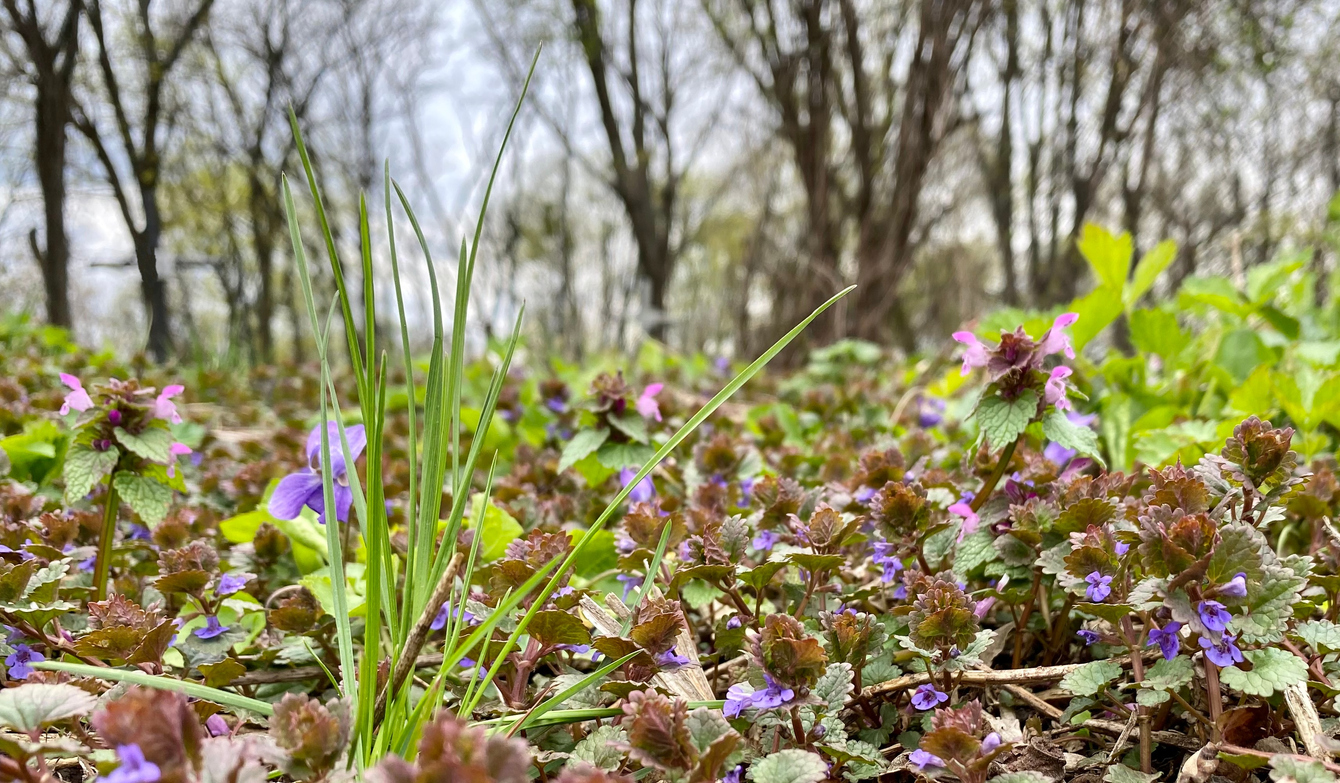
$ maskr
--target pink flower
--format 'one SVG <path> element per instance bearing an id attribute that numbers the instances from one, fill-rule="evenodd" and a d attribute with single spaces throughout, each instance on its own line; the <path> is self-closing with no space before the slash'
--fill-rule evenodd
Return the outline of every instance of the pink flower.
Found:
<path id="1" fill-rule="evenodd" d="M 1065 379 L 1072 374 L 1072 370 L 1065 366 L 1059 366 L 1053 369 L 1045 385 L 1045 396 L 1046 402 L 1053 405 L 1059 410 L 1069 410 L 1072 406 L 1066 396 L 1067 388 Z"/>
<path id="2" fill-rule="evenodd" d="M 960 374 L 967 376 L 973 367 L 985 367 L 989 359 L 986 348 L 971 331 L 959 331 L 952 334 L 952 338 L 956 341 L 967 346 L 963 356 L 963 362 Z"/>
<path id="3" fill-rule="evenodd" d="M 169 449 L 170 454 L 167 472 L 168 477 L 175 477 L 175 457 L 185 455 L 192 453 L 192 449 L 184 444 L 177 442 L 173 442 Z"/>
<path id="4" fill-rule="evenodd" d="M 638 411 L 643 417 L 649 419 L 654 418 L 657 422 L 662 420 L 658 404 L 655 398 L 663 388 L 663 383 L 654 383 L 646 386 L 635 404 Z"/>
<path id="5" fill-rule="evenodd" d="M 87 410 L 93 406 L 93 402 L 77 377 L 61 372 L 60 379 L 63 384 L 72 390 L 65 398 L 60 411 L 60 415 L 67 415 L 72 410 L 82 412 Z"/>
<path id="6" fill-rule="evenodd" d="M 184 391 L 184 386 L 176 384 L 166 386 L 155 399 L 153 414 L 155 418 L 169 421 L 174 424 L 180 424 L 182 420 L 171 398 L 180 394 Z"/>
<path id="7" fill-rule="evenodd" d="M 1076 322 L 1079 316 L 1075 313 L 1063 313 L 1055 319 L 1051 327 L 1041 340 L 1040 347 L 1041 354 L 1045 356 L 1063 351 L 1067 357 L 1071 359 L 1075 358 L 1075 352 L 1069 337 L 1063 330 Z"/>
<path id="8" fill-rule="evenodd" d="M 973 510 L 967 497 L 949 506 L 947 510 L 951 513 L 964 519 L 958 535 L 958 541 L 962 541 L 964 537 L 973 533 L 980 523 L 980 516 Z"/>

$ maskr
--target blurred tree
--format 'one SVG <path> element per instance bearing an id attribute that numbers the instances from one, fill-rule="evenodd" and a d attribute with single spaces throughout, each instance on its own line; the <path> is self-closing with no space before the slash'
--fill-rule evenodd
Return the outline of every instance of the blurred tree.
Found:
<path id="1" fill-rule="evenodd" d="M 39 5 L 32 0 L 4 0 L 9 32 L 21 41 L 21 47 L 5 47 L 8 52 L 22 51 L 22 60 L 14 63 L 13 67 L 33 84 L 34 140 L 33 159 L 42 193 L 44 217 L 44 247 L 39 245 L 35 228 L 29 234 L 30 247 L 41 269 L 45 290 L 47 318 L 52 325 L 72 327 L 68 273 L 70 249 L 65 220 L 67 148 L 67 127 L 72 120 L 73 88 L 80 26 L 83 10 L 80 0 Z"/>
<path id="2" fill-rule="evenodd" d="M 161 15 L 152 12 L 153 0 L 142 0 L 116 17 L 128 50 L 114 49 L 101 0 L 89 0 L 86 11 L 98 45 L 98 68 L 101 75 L 101 99 L 112 114 L 111 128 L 89 105 L 75 107 L 75 124 L 93 146 L 133 242 L 149 329 L 148 348 L 157 361 L 166 361 L 172 349 L 172 332 L 166 287 L 158 267 L 158 251 L 163 231 L 159 192 L 166 135 L 184 104 L 172 92 L 172 73 L 208 18 L 214 0 L 195 0 L 188 4 L 178 3 L 172 12 Z M 129 168 L 129 177 L 123 176 L 121 165 Z M 113 61 L 128 63 L 119 70 Z M 127 70 L 137 72 L 127 79 Z"/>

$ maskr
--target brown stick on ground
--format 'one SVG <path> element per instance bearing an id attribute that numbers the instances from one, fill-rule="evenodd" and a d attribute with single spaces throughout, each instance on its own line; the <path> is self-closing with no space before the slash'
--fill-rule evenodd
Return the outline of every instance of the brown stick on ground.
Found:
<path id="1" fill-rule="evenodd" d="M 416 622 L 406 642 L 399 659 L 386 688 L 382 689 L 378 696 L 374 713 L 374 723 L 380 721 L 384 715 L 389 694 L 398 690 L 406 678 L 415 667 L 418 654 L 427 638 L 431 624 L 453 589 L 455 575 L 463 559 L 461 553 L 457 551 L 452 558 L 430 597 L 423 614 Z"/>
<path id="2" fill-rule="evenodd" d="M 956 680 L 960 685 L 996 685 L 1049 682 L 1057 681 L 1086 664 L 1067 664 L 1062 665 L 1016 669 L 966 671 L 957 675 Z M 866 698 L 870 698 L 913 688 L 931 682 L 930 675 L 923 673 L 902 676 L 864 689 L 861 695 Z M 1130 666 L 1130 656 L 1120 656 L 1107 659 L 1123 666 Z M 1159 653 L 1155 650 L 1145 654 L 1150 660 Z"/>

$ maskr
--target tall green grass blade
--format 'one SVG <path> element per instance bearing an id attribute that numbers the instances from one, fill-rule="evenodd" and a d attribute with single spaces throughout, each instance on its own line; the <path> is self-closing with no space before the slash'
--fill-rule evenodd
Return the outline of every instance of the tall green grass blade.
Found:
<path id="1" fill-rule="evenodd" d="M 549 712 L 542 718 L 531 723 L 529 727 L 536 728 L 544 726 L 561 725 L 618 717 L 624 714 L 622 709 L 616 708 L 589 708 L 566 710 L 554 710 Z M 721 709 L 724 705 L 724 700 L 687 701 L 687 708 L 691 710 L 703 707 L 710 709 Z M 475 722 L 473 725 L 490 726 L 504 725 L 516 719 L 512 715 Z"/>
<path id="2" fill-rule="evenodd" d="M 416 415 L 417 409 L 417 399 L 408 323 L 404 305 L 395 234 L 391 195 L 392 191 L 388 160 L 384 166 L 385 208 L 390 260 L 401 336 L 402 358 L 407 388 L 409 487 L 405 517 L 413 549 L 417 502 L 419 464 Z"/>
<path id="3" fill-rule="evenodd" d="M 373 267 L 366 194 L 359 192 L 359 227 L 364 307 L 364 328 L 365 344 L 364 361 L 369 376 L 365 381 L 365 387 L 371 392 L 371 372 L 374 366 L 376 325 Z M 363 403 L 365 410 L 365 421 L 367 404 Z"/>
<path id="4" fill-rule="evenodd" d="M 268 717 L 273 714 L 273 706 L 269 703 L 199 684 L 158 675 L 152 675 L 136 670 L 126 670 L 57 661 L 46 661 L 31 664 L 34 669 L 63 672 L 81 677 L 95 678 L 178 692 L 235 709 L 245 710 Z"/>
<path id="5" fill-rule="evenodd" d="M 636 650 L 619 659 L 611 662 L 584 677 L 577 682 L 548 699 L 532 711 L 520 717 L 514 725 L 508 731 L 508 735 L 514 735 L 540 719 L 546 714 L 573 696 L 591 686 L 597 681 L 602 678 L 640 654 L 642 650 Z"/>
<path id="6" fill-rule="evenodd" d="M 667 520 L 656 551 L 653 557 L 648 563 L 643 581 L 633 596 L 632 607 L 638 607 L 649 590 L 652 583 L 660 570 L 673 526 L 671 522 Z M 630 612 L 622 623 L 620 635 L 626 637 L 630 630 L 635 612 Z"/>

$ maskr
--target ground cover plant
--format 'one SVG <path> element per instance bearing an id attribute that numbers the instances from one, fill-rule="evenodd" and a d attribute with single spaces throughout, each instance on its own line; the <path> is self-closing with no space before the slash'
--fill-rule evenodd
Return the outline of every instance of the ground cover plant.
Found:
<path id="1" fill-rule="evenodd" d="M 61 334 L 12 319 L 0 327 L 0 465 L 1 780 L 106 778 L 123 783 L 196 780 L 747 781 L 765 783 L 956 778 L 961 781 L 1334 780 L 1340 652 L 1340 534 L 1331 522 L 1339 495 L 1334 454 L 1340 423 L 1340 320 L 1299 258 L 1253 268 L 1244 281 L 1190 277 L 1165 304 L 1144 304 L 1173 251 L 1163 244 L 1134 261 L 1129 240 L 1090 227 L 1081 246 L 1101 286 L 1058 313 L 1005 312 L 944 338 L 941 354 L 895 364 L 872 345 L 846 341 L 812 353 L 800 371 L 761 370 L 806 326 L 804 322 L 748 366 L 646 350 L 634 362 L 605 358 L 580 367 L 518 357 L 519 327 L 472 362 L 463 344 L 479 231 L 460 245 L 451 327 L 437 319 L 429 353 L 415 357 L 402 311 L 397 333 L 376 335 L 375 291 L 351 299 L 310 166 L 305 194 L 338 294 L 317 302 L 293 187 L 282 189 L 319 362 L 307 372 L 260 366 L 245 377 L 199 367 L 167 371 L 82 350 Z M 383 196 L 388 225 L 414 212 L 387 174 Z M 359 262 L 369 270 L 373 246 L 363 205 Z"/>

